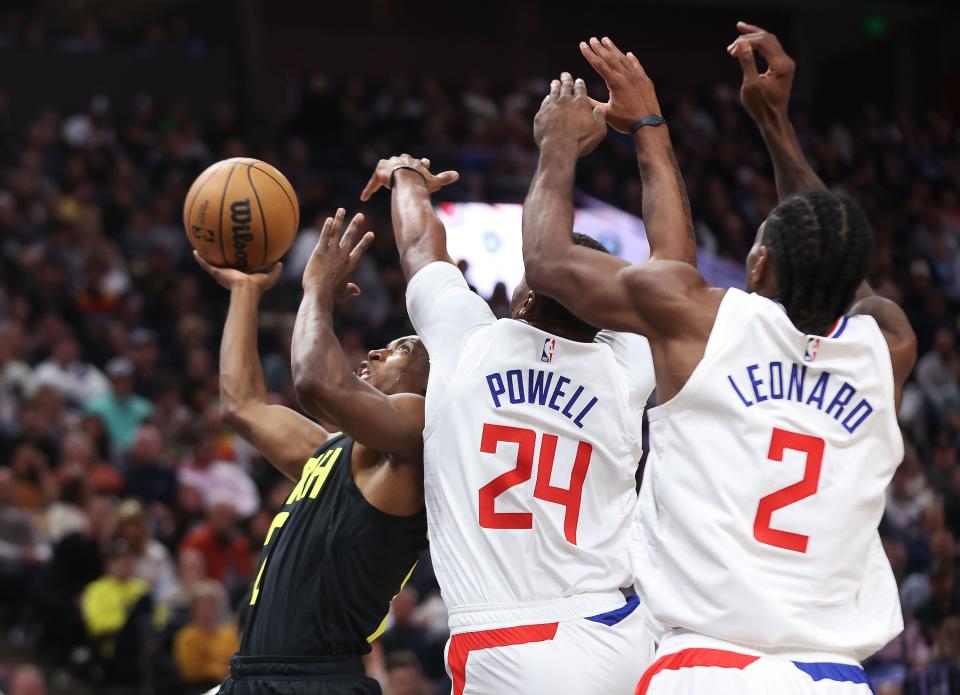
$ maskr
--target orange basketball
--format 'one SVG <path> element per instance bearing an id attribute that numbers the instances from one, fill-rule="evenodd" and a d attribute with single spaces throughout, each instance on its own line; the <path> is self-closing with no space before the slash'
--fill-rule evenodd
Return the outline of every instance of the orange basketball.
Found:
<path id="1" fill-rule="evenodd" d="M 198 176 L 189 190 L 184 203 L 183 219 L 186 232 L 192 246 L 211 264 L 222 267 L 230 267 L 249 272 L 267 267 L 279 260 L 292 244 L 299 226 L 299 206 L 296 194 L 286 177 L 274 167 L 260 160 L 249 158 L 231 158 L 213 164 Z"/>

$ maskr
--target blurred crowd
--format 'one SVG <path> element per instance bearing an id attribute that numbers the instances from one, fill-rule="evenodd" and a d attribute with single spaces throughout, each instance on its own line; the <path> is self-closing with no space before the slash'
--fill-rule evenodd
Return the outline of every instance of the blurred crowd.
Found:
<path id="1" fill-rule="evenodd" d="M 358 193 L 377 159 L 403 150 L 461 172 L 462 182 L 443 193 L 451 200 L 521 201 L 537 160 L 530 127 L 547 82 L 442 84 L 432 79 L 337 83 L 315 73 L 298 84 L 288 109 L 252 140 L 232 103 L 218 102 L 202 114 L 185 101 L 158 103 L 145 94 L 120 104 L 96 95 L 84 111 L 19 114 L 0 91 L 0 625 L 4 641 L 33 651 L 68 677 L 97 683 L 99 691 L 148 683 L 153 692 L 198 693 L 224 677 L 258 554 L 270 522 L 292 486 L 221 422 L 218 400 L 217 350 L 227 296 L 193 262 L 180 220 L 180 205 L 193 178 L 212 161 L 229 156 L 260 156 L 285 172 L 299 193 L 305 226 L 285 260 L 284 281 L 265 296 L 261 309 L 260 355 L 271 400 L 298 409 L 290 379 L 289 346 L 301 272 L 317 236 L 318 223 L 338 206 L 356 210 Z M 808 155 L 827 184 L 861 202 L 877 232 L 878 248 L 870 276 L 876 290 L 905 306 L 918 334 L 920 359 L 900 410 L 907 454 L 890 488 L 881 532 L 901 590 L 907 630 L 865 665 L 879 693 L 935 693 L 947 683 L 960 688 L 960 589 L 957 536 L 960 531 L 960 356 L 956 348 L 960 294 L 960 130 L 956 117 L 933 108 L 919 113 L 883 113 L 869 106 L 856 113 L 796 112 L 797 130 Z M 777 202 L 763 143 L 738 104 L 735 86 L 719 86 L 709 92 L 662 98 L 692 203 L 699 244 L 720 256 L 742 262 L 758 224 Z M 448 689 L 442 661 L 446 616 L 426 557 L 410 585 L 395 599 L 389 628 L 366 663 L 390 695 L 426 695 Z M 338 334 L 353 359 L 412 329 L 405 314 L 403 289 L 384 196 L 366 211 L 379 238 L 356 274 L 364 294 L 338 312 Z M 642 190 L 629 139 L 613 134 L 578 170 L 577 190 L 640 215 Z M 44 674 L 27 667 L 0 671 L 0 690 L 10 693 L 42 693 Z M 499 316 L 505 312 L 504 295 L 490 298 Z"/>

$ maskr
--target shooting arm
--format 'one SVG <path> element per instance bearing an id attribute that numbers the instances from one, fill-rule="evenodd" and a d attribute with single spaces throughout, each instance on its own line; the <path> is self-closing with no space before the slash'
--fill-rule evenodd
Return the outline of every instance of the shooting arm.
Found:
<path id="1" fill-rule="evenodd" d="M 288 408 L 267 403 L 267 394 L 257 349 L 257 309 L 261 293 L 251 284 L 239 283 L 232 288 L 220 351 L 220 406 L 224 422 L 249 442 L 286 476 L 295 480 L 299 477 L 304 463 L 328 437 L 327 432 L 311 420 Z"/>
<path id="2" fill-rule="evenodd" d="M 802 191 L 813 189 L 826 189 L 825 185 L 813 170 L 802 151 L 792 124 L 785 112 L 766 122 L 757 122 L 773 164 L 778 196 L 780 200 Z"/>
<path id="3" fill-rule="evenodd" d="M 423 419 L 423 397 L 411 394 L 386 395 L 359 379 L 351 369 L 333 330 L 332 317 L 334 299 L 332 287 L 319 284 L 306 286 L 295 324 L 292 352 L 292 369 L 297 396 L 305 410 L 316 417 L 331 422 L 355 440 L 375 451 L 394 454 L 402 461 L 418 461 L 421 456 Z"/>

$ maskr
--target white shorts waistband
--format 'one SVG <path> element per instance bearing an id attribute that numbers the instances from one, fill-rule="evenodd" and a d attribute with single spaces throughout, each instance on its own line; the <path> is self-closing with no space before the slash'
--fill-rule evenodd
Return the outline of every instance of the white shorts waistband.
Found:
<path id="1" fill-rule="evenodd" d="M 624 605 L 625 599 L 623 592 L 617 591 L 582 594 L 549 601 L 503 604 L 470 605 L 451 608 L 449 612 L 449 627 L 452 634 L 462 632 L 568 620 L 587 617 L 614 610 Z"/>
<path id="2" fill-rule="evenodd" d="M 664 634 L 659 644 L 657 657 L 691 648 L 703 648 L 720 649 L 755 656 L 805 662 L 823 662 L 840 663 L 860 667 L 860 663 L 851 657 L 831 652 L 786 650 L 776 649 L 760 649 L 756 647 L 735 643 L 680 629 L 674 629 Z"/>

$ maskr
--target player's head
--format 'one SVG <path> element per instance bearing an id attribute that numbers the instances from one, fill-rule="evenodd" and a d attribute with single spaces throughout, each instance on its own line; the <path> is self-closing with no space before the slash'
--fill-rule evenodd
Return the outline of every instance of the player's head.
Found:
<path id="1" fill-rule="evenodd" d="M 393 340 L 385 348 L 369 351 L 367 360 L 361 363 L 356 372 L 359 377 L 382 392 L 389 395 L 407 393 L 425 394 L 429 369 L 429 356 L 418 336 L 412 335 Z"/>
<path id="2" fill-rule="evenodd" d="M 551 297 L 539 294 L 531 290 L 523 277 L 515 289 L 511 303 L 511 318 L 519 320 L 524 320 L 530 323 L 561 334 L 565 337 L 576 339 L 581 338 L 593 338 L 599 329 L 580 319 Z M 606 253 L 610 253 L 601 243 L 590 237 L 579 233 L 573 233 L 573 244 Z"/>
<path id="3" fill-rule="evenodd" d="M 809 333 L 821 333 L 849 307 L 858 287 L 864 279 L 873 245 L 873 232 L 862 209 L 847 197 L 819 189 L 807 191 L 791 196 L 780 203 L 760 227 L 746 263 L 748 291 L 780 300 L 797 329 Z"/>

